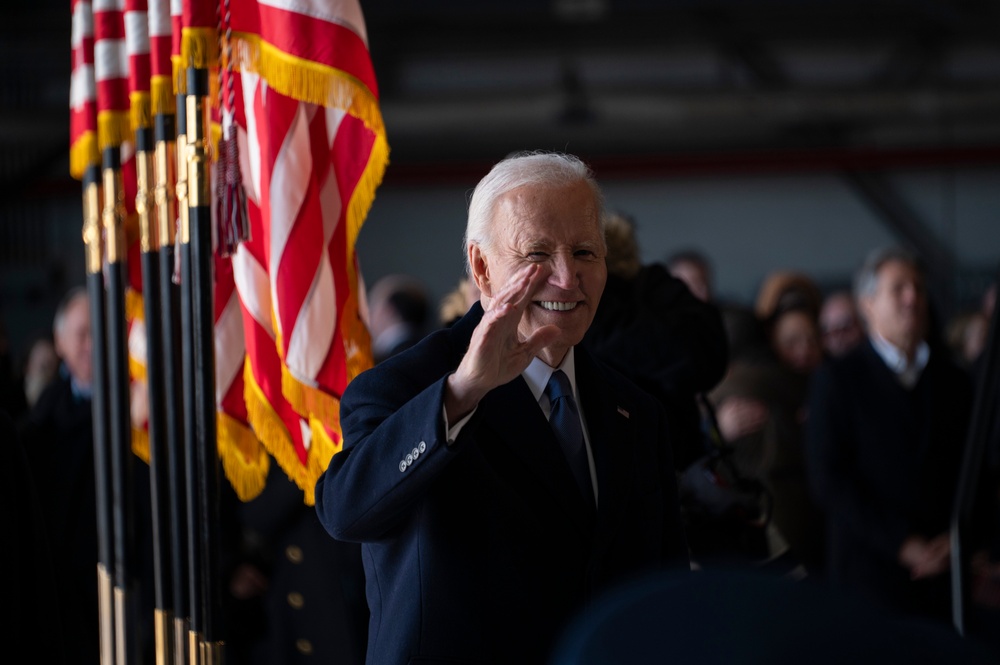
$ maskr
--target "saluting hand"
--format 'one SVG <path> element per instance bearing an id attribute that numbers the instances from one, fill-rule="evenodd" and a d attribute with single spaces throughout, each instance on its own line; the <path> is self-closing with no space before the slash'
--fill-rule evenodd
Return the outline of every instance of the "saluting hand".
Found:
<path id="1" fill-rule="evenodd" d="M 530 264 L 517 271 L 511 280 L 491 298 L 484 298 L 485 313 L 471 338 L 468 350 L 455 372 L 448 378 L 445 405 L 449 423 L 453 423 L 470 413 L 489 391 L 514 379 L 528 366 L 537 353 L 559 335 L 559 329 L 553 325 L 540 327 L 524 339 L 518 329 L 523 313 L 548 276 L 549 269 L 540 264 Z"/>

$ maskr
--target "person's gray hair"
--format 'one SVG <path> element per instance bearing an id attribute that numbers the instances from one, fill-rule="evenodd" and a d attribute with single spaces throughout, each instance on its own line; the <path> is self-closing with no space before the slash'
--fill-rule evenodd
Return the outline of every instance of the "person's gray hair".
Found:
<path id="1" fill-rule="evenodd" d="M 491 226 L 498 200 L 511 191 L 526 185 L 541 185 L 562 186 L 583 181 L 590 187 L 597 207 L 601 238 L 604 237 L 606 218 L 604 195 L 591 168 L 576 156 L 564 153 L 545 151 L 525 151 L 512 154 L 495 164 L 488 174 L 478 183 L 470 198 L 466 232 L 462 242 L 467 274 L 472 275 L 467 249 L 470 242 L 487 251 L 493 248 L 494 237 Z"/>
<path id="2" fill-rule="evenodd" d="M 853 286 L 853 292 L 856 301 L 875 294 L 878 283 L 878 273 L 885 264 L 891 261 L 901 262 L 912 267 L 920 274 L 924 274 L 923 266 L 918 256 L 913 252 L 901 246 L 889 246 L 876 249 L 869 253 L 855 275 Z"/>
<path id="3" fill-rule="evenodd" d="M 58 337 L 64 329 L 66 316 L 69 307 L 79 298 L 89 299 L 89 295 L 87 289 L 83 286 L 74 286 L 68 290 L 59 302 L 56 308 L 53 323 L 53 334 Z"/>

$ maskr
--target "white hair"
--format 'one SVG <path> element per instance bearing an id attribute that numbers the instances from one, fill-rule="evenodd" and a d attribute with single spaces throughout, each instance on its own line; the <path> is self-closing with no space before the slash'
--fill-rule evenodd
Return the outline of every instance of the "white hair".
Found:
<path id="1" fill-rule="evenodd" d="M 556 187 L 581 182 L 586 183 L 592 191 L 597 208 L 601 237 L 604 237 L 606 218 L 604 197 L 592 170 L 576 156 L 563 153 L 543 151 L 526 151 L 512 154 L 494 165 L 490 172 L 478 183 L 470 199 L 466 232 L 463 241 L 463 250 L 468 274 L 472 275 L 467 249 L 470 244 L 475 244 L 487 251 L 492 248 L 494 237 L 492 225 L 496 204 L 506 194 L 524 185 L 547 185 Z"/>

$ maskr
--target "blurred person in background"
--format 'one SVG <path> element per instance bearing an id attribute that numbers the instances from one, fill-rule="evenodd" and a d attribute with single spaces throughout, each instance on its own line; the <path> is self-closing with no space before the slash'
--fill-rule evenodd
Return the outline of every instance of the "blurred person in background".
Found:
<path id="1" fill-rule="evenodd" d="M 59 607 L 53 609 L 53 639 L 61 638 L 76 663 L 99 664 L 99 612 L 97 574 L 98 538 L 92 404 L 93 353 L 90 320 L 89 298 L 85 287 L 75 287 L 69 290 L 57 306 L 53 323 L 53 342 L 61 363 L 56 376 L 43 390 L 34 406 L 20 424 L 21 437 L 39 489 L 40 505 L 48 534 Z M 151 502 L 148 466 L 136 458 L 134 462 L 132 509 L 137 543 L 135 573 L 139 592 L 135 602 L 140 611 L 138 644 L 142 654 L 153 654 L 153 580 Z"/>
<path id="2" fill-rule="evenodd" d="M 666 266 L 670 274 L 684 282 L 688 287 L 693 295 L 703 301 L 710 302 L 714 300 L 714 276 L 710 260 L 704 253 L 695 249 L 686 249 L 675 252 L 667 258 Z"/>
<path id="3" fill-rule="evenodd" d="M 607 245 L 607 281 L 594 321 L 582 341 L 593 353 L 660 400 L 667 412 L 676 467 L 681 471 L 706 452 L 697 397 L 715 386 L 723 376 L 728 360 L 728 346 L 721 315 L 715 305 L 696 296 L 661 264 L 642 264 L 634 220 L 620 213 L 611 213 L 608 218 L 605 230 Z"/>
<path id="4" fill-rule="evenodd" d="M 819 322 L 823 348 L 826 353 L 833 357 L 843 356 L 864 339 L 864 331 L 853 295 L 847 290 L 836 290 L 827 295 L 824 299 L 819 314 Z"/>
<path id="5" fill-rule="evenodd" d="M 58 597 L 58 607 L 53 609 L 53 639 L 63 639 L 67 652 L 81 663 L 97 664 L 99 660 L 97 558 L 98 552 L 92 409 L 91 402 L 92 358 L 89 300 L 85 289 L 78 287 L 70 290 L 57 306 L 53 324 L 53 339 L 60 361 L 57 377 L 44 390 L 22 424 L 21 437 L 38 486 L 41 509 L 47 530 Z"/>
<path id="6" fill-rule="evenodd" d="M 804 452 L 804 428 L 808 413 L 805 407 L 808 383 L 812 374 L 823 358 L 819 334 L 817 286 L 807 275 L 782 271 L 777 278 L 765 282 L 757 304 L 766 302 L 767 316 L 762 319 L 755 313 L 744 313 L 740 331 L 744 341 L 735 344 L 740 350 L 729 367 L 725 378 L 709 395 L 715 407 L 721 436 L 733 449 L 733 461 L 744 476 L 761 483 L 769 500 L 766 526 L 766 554 L 758 557 L 767 559 L 774 569 L 800 576 L 821 574 L 823 568 L 824 532 L 822 513 L 810 496 Z"/>
<path id="7" fill-rule="evenodd" d="M 854 293 L 866 328 L 866 339 L 844 357 L 827 360 L 816 372 L 810 391 L 807 427 L 807 453 L 811 490 L 828 517 L 826 575 L 833 586 L 891 611 L 944 621 L 951 621 L 950 526 L 972 403 L 972 387 L 968 375 L 956 366 L 947 350 L 939 346 L 932 332 L 924 269 L 914 254 L 897 246 L 872 251 L 855 276 Z"/>
<path id="8" fill-rule="evenodd" d="M 372 341 L 373 361 L 378 363 L 416 344 L 427 332 L 427 325 L 430 314 L 429 301 L 425 285 L 417 278 L 409 275 L 391 274 L 377 280 L 368 294 L 368 325 Z"/>
<path id="9" fill-rule="evenodd" d="M 481 294 L 478 287 L 470 277 L 464 276 L 459 281 L 458 285 L 442 299 L 439 308 L 439 322 L 442 327 L 449 327 L 462 318 L 474 304 L 478 302 Z"/>

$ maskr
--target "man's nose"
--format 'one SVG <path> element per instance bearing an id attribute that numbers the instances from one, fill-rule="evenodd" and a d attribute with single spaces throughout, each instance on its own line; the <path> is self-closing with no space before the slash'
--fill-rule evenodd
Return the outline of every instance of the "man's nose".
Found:
<path id="1" fill-rule="evenodd" d="M 550 277 L 550 281 L 561 288 L 567 289 L 574 288 L 577 284 L 578 278 L 576 264 L 572 256 L 561 254 L 556 254 L 552 260 L 552 272 Z"/>
<path id="2" fill-rule="evenodd" d="M 903 290 L 903 299 L 907 304 L 911 304 L 916 302 L 918 298 L 919 294 L 919 290 L 917 286 L 912 284 L 904 287 Z"/>

